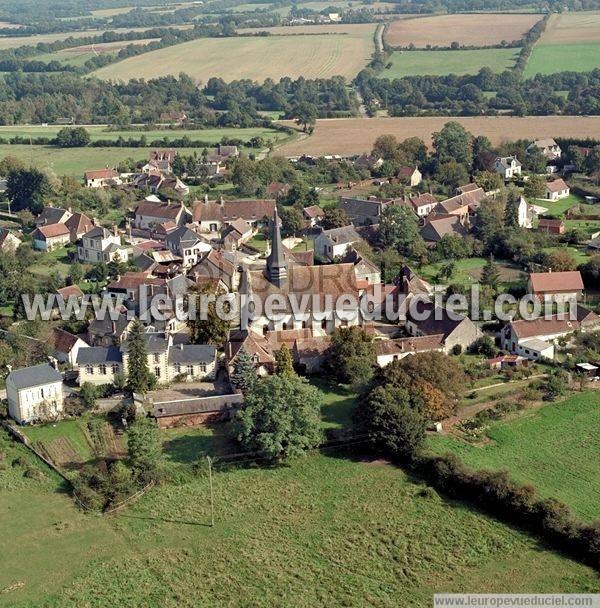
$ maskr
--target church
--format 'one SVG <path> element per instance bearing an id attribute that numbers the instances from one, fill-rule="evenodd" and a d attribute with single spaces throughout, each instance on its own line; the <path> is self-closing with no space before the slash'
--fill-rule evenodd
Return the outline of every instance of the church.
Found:
<path id="1" fill-rule="evenodd" d="M 358 303 L 365 290 L 364 280 L 357 279 L 355 265 L 351 263 L 320 265 L 304 265 L 288 254 L 282 240 L 278 212 L 275 208 L 271 225 L 271 251 L 267 259 L 266 268 L 260 270 L 244 269 L 239 293 L 247 299 L 245 315 L 248 320 L 248 328 L 263 335 L 273 331 L 307 329 L 315 336 L 331 334 L 339 326 L 363 325 Z M 265 310 L 271 303 L 274 315 Z"/>

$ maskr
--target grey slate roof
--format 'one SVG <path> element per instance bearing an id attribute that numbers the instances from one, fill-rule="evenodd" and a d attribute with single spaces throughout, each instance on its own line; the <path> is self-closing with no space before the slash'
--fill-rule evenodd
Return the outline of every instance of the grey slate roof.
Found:
<path id="1" fill-rule="evenodd" d="M 77 360 L 77 365 L 82 365 L 108 363 L 120 363 L 122 360 L 122 356 L 119 348 L 114 346 L 109 347 L 96 347 L 82 348 L 78 351 Z"/>
<path id="2" fill-rule="evenodd" d="M 197 234 L 185 226 L 180 226 L 180 227 L 170 232 L 167 236 L 165 240 L 166 245 L 172 250 L 174 249 L 180 251 L 185 248 L 191 247 L 196 243 L 201 240 L 198 234 Z"/>
<path id="3" fill-rule="evenodd" d="M 195 414 L 210 412 L 226 411 L 231 408 L 239 407 L 243 402 L 243 395 L 238 393 L 231 394 L 203 397 L 186 401 L 163 403 L 156 404 L 152 412 L 152 416 L 156 418 L 160 418 L 178 415 Z"/>
<path id="4" fill-rule="evenodd" d="M 186 345 L 183 344 L 171 347 L 169 350 L 169 364 L 210 363 L 215 361 L 216 351 L 216 347 L 209 345 L 192 344 Z"/>
<path id="5" fill-rule="evenodd" d="M 329 237 L 335 244 L 351 244 L 361 240 L 360 236 L 353 225 L 350 225 L 328 230 L 324 230 L 322 234 Z"/>
<path id="6" fill-rule="evenodd" d="M 6 379 L 11 381 L 18 390 L 22 389 L 34 387 L 56 382 L 62 381 L 62 375 L 48 363 L 38 365 L 19 369 L 10 372 Z"/>

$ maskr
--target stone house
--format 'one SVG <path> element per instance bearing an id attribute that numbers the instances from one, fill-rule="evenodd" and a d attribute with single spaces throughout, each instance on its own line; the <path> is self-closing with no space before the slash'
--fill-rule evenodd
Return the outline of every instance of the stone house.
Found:
<path id="1" fill-rule="evenodd" d="M 497 157 L 493 164 L 493 170 L 501 175 L 506 180 L 510 180 L 517 176 L 520 176 L 522 172 L 522 166 L 519 160 L 514 156 L 509 156 L 507 157 Z"/>

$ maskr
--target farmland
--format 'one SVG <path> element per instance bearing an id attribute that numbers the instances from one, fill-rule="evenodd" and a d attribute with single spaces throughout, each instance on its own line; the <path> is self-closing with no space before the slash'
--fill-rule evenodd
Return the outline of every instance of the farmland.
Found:
<path id="1" fill-rule="evenodd" d="M 543 34 L 533 50 L 524 72 L 524 77 L 531 77 L 538 73 L 549 74 L 564 71 L 571 71 L 586 72 L 600 67 L 600 12 L 579 12 L 552 15 Z"/>
<path id="2" fill-rule="evenodd" d="M 455 15 L 443 15 L 407 20 L 399 20 L 392 22 L 386 32 L 386 41 L 389 46 L 405 48 L 412 44 L 417 48 L 425 48 L 429 46 L 449 47 L 452 42 L 457 42 L 462 46 L 490 46 L 497 45 L 504 41 L 510 42 L 520 40 L 523 36 L 542 16 L 534 14 L 529 15 L 521 14 L 459 14 Z"/>
<path id="3" fill-rule="evenodd" d="M 237 605 L 241 596 L 248 605 L 264 606 L 285 604 L 303 607 L 318 605 L 373 605 L 381 607 L 404 605 L 418 608 L 431 605 L 431 596 L 434 591 L 580 592 L 593 590 L 598 579 L 590 569 L 542 548 L 536 541 L 455 501 L 419 495 L 422 487 L 391 465 L 348 460 L 343 454 L 313 455 L 279 469 L 234 469 L 215 472 L 216 527 L 208 527 L 208 486 L 205 476 L 188 476 L 156 488 L 129 509 L 109 518 L 89 517 L 77 509 L 48 471 L 42 481 L 23 478 L 21 467 L 9 467 L 0 477 L 11 476 L 10 490 L 0 493 L 0 508 L 4 514 L 0 526 L 3 563 L 11 565 L 0 570 L 0 605 L 22 608 L 29 606 L 113 606 L 132 607 Z M 207 437 L 185 428 L 169 433 L 166 448 L 171 465 L 187 466 L 206 444 Z M 17 455 L 29 458 L 21 446 L 2 446 L 11 462 Z"/>
<path id="4" fill-rule="evenodd" d="M 369 151 L 377 137 L 384 134 L 393 134 L 401 140 L 416 136 L 430 144 L 432 133 L 440 130 L 447 121 L 457 121 L 475 135 L 485 135 L 496 145 L 510 138 L 513 133 L 524 139 L 533 139 L 545 137 L 563 137 L 600 138 L 600 120 L 595 117 L 545 116 L 547 117 L 425 117 L 354 119 L 325 119 L 317 121 L 315 132 L 309 137 L 285 144 L 276 150 L 278 154 L 288 156 L 307 154 L 315 155 L 336 154 L 346 155 L 359 154 Z M 282 121 L 282 125 L 295 126 L 292 121 Z"/>
<path id="5" fill-rule="evenodd" d="M 581 517 L 592 519 L 599 517 L 600 491 L 600 479 L 597 455 L 600 448 L 599 437 L 595 430 L 600 422 L 600 391 L 592 391 L 574 395 L 564 402 L 545 406 L 540 409 L 523 411 L 516 419 L 493 423 L 485 433 L 491 440 L 480 446 L 471 445 L 461 440 L 449 437 L 433 437 L 430 441 L 430 446 L 438 452 L 450 451 L 456 453 L 468 464 L 475 467 L 497 470 L 508 470 L 520 483 L 530 483 L 537 487 L 543 497 L 553 496 L 567 503 Z"/>
<path id="6" fill-rule="evenodd" d="M 220 77 L 227 81 L 246 78 L 262 82 L 268 78 L 279 79 L 284 76 L 314 78 L 325 78 L 337 75 L 353 78 L 369 61 L 374 47 L 373 40 L 374 24 L 356 29 L 354 34 L 297 35 L 268 37 L 255 36 L 225 39 L 200 39 L 129 58 L 96 71 L 95 75 L 104 79 L 127 81 L 132 78 L 150 78 L 183 72 L 194 78 L 206 82 L 211 76 Z"/>
<path id="7" fill-rule="evenodd" d="M 479 50 L 450 50 L 428 51 L 396 51 L 392 52 L 389 62 L 391 66 L 380 73 L 380 77 L 393 79 L 406 76 L 423 75 L 476 74 L 482 67 L 488 67 L 494 72 L 500 73 L 513 67 L 519 53 L 519 49 L 483 49 Z"/>

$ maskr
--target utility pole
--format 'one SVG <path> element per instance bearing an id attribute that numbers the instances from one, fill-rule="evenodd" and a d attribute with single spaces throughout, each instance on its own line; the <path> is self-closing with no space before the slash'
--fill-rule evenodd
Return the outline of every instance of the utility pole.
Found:
<path id="1" fill-rule="evenodd" d="M 214 527 L 214 498 L 213 494 L 212 473 L 212 461 L 209 455 L 207 458 L 209 478 L 210 499 L 211 517 L 211 527 Z"/>

